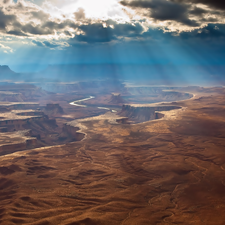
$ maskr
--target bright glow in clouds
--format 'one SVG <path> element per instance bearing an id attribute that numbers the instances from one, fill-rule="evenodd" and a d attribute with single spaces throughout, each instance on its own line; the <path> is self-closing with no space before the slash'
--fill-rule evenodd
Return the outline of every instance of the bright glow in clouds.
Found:
<path id="1" fill-rule="evenodd" d="M 81 8 L 84 10 L 86 18 L 99 19 L 126 19 L 129 17 L 128 16 L 123 10 L 124 7 L 119 3 L 119 0 L 77 0 L 73 1 L 69 0 L 61 2 L 60 3 L 53 0 L 49 2 L 45 1 L 44 5 L 46 5 L 50 3 L 58 8 L 64 13 L 68 15 L 73 13 L 77 11 Z"/>

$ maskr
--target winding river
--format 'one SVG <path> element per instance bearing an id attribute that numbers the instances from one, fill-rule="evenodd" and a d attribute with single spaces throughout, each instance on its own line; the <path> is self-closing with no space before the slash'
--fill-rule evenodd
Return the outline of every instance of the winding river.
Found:
<path id="1" fill-rule="evenodd" d="M 90 99 L 96 98 L 94 96 L 90 96 L 90 97 L 83 99 L 77 100 L 70 103 L 68 104 L 81 107 L 88 107 L 85 105 L 76 104 L 78 103 L 89 100 Z"/>
<path id="2" fill-rule="evenodd" d="M 80 104 L 79 103 L 95 98 L 94 96 L 89 96 L 89 97 L 82 99 L 71 102 L 69 104 L 74 106 L 83 107 L 88 107 L 88 105 L 84 105 Z M 106 110 L 113 112 L 117 113 L 116 112 L 118 111 L 102 106 L 100 107 L 100 106 L 96 108 Z M 168 92 L 172 91 L 170 90 L 164 90 L 162 91 Z M 171 103 L 171 101 L 167 102 L 160 102 L 163 103 Z M 191 98 L 194 98 L 195 96 L 193 93 Z M 178 100 L 181 101 L 187 100 L 185 99 L 183 100 Z"/>
<path id="3" fill-rule="evenodd" d="M 80 107 L 89 107 L 87 105 L 83 105 L 79 104 L 78 103 L 89 100 L 90 99 L 96 98 L 94 96 L 90 96 L 90 97 L 74 101 L 68 104 Z M 103 109 L 108 110 L 114 112 L 118 112 L 115 110 L 111 110 L 110 108 L 102 107 L 96 107 L 99 109 Z"/>

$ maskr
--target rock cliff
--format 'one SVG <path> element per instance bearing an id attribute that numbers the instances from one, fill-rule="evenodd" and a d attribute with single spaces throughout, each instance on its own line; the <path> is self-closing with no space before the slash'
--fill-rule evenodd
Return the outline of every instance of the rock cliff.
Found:
<path id="1" fill-rule="evenodd" d="M 15 75 L 15 78 L 17 74 L 10 69 L 7 65 L 0 65 L 0 79 L 6 79 L 10 77 L 11 79 L 11 75 L 13 78 Z"/>
<path id="2" fill-rule="evenodd" d="M 45 114 L 47 114 L 49 116 L 53 116 L 62 115 L 64 112 L 62 107 L 58 104 L 47 104 L 45 108 L 44 109 Z"/>
<path id="3" fill-rule="evenodd" d="M 116 104 L 118 104 L 125 103 L 125 102 L 121 96 L 121 94 L 119 93 L 112 93 L 109 103 Z"/>
<path id="4" fill-rule="evenodd" d="M 26 150 L 26 149 L 35 148 L 37 145 L 37 140 L 35 137 L 31 137 L 32 132 L 30 131 L 32 130 L 25 130 L 21 131 L 1 133 L 0 140 L 0 155 L 4 155 L 19 151 Z"/>
<path id="5" fill-rule="evenodd" d="M 74 141 L 81 141 L 85 136 L 85 134 L 81 132 L 77 132 L 81 129 L 79 127 L 75 127 L 69 124 L 64 124 L 63 130 L 65 135 L 69 135 L 74 138 Z"/>
<path id="6" fill-rule="evenodd" d="M 175 109 L 179 109 L 182 107 L 170 105 L 158 105 L 154 104 L 148 105 L 149 104 L 144 105 L 136 104 L 125 104 L 122 106 L 122 110 L 117 114 L 121 116 L 128 117 L 131 121 L 138 122 L 142 122 L 151 120 L 158 119 L 163 117 L 163 114 L 162 114 L 157 111 L 167 111 Z"/>

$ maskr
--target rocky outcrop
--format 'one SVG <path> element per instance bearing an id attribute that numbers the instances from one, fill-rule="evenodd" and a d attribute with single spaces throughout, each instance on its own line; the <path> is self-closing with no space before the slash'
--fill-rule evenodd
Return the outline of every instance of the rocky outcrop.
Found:
<path id="1" fill-rule="evenodd" d="M 118 104 L 125 103 L 125 102 L 121 96 L 121 94 L 119 93 L 112 93 L 109 103 L 116 104 Z"/>
<path id="2" fill-rule="evenodd" d="M 6 107 L 8 106 L 4 106 L 0 105 L 0 113 L 1 113 L 9 112 L 10 110 Z"/>
<path id="3" fill-rule="evenodd" d="M 2 132 L 3 133 L 8 131 L 7 127 L 0 127 L 0 132 Z"/>
<path id="4" fill-rule="evenodd" d="M 52 116 L 62 115 L 64 112 L 62 107 L 58 104 L 52 104 L 50 103 L 49 105 L 48 103 L 44 109 L 44 111 L 47 115 Z"/>
<path id="5" fill-rule="evenodd" d="M 10 154 L 17 151 L 21 151 L 27 149 L 27 145 L 26 142 L 22 142 L 24 143 L 16 143 L 8 144 L 0 146 L 0 155 L 3 155 Z"/>
<path id="6" fill-rule="evenodd" d="M 129 120 L 128 122 L 129 119 L 125 117 L 123 118 L 116 119 L 116 122 L 120 124 L 129 124 Z"/>
<path id="7" fill-rule="evenodd" d="M 10 78 L 12 77 L 16 77 L 17 74 L 10 69 L 7 65 L 0 65 L 0 79 L 2 80 L 6 79 L 10 77 Z"/>
<path id="8" fill-rule="evenodd" d="M 65 133 L 75 138 L 73 139 L 76 141 L 81 141 L 85 136 L 85 134 L 77 131 L 81 130 L 80 129 L 79 127 L 75 127 L 70 125 L 67 123 L 68 124 L 64 124 L 63 131 Z"/>
<path id="9" fill-rule="evenodd" d="M 127 92 L 130 93 L 129 99 L 131 99 L 135 100 L 136 99 L 131 96 L 139 96 L 139 100 L 141 96 L 142 99 L 144 99 L 140 102 L 149 102 L 153 103 L 160 102 L 168 102 L 184 100 L 189 99 L 193 97 L 193 94 L 184 92 L 184 90 L 180 89 L 174 90 L 174 88 L 172 86 L 171 88 L 167 87 L 168 88 L 162 87 L 151 87 L 145 86 L 147 87 L 142 86 L 144 87 L 127 87 Z M 133 101 L 131 102 L 135 102 L 137 101 Z"/>
<path id="10" fill-rule="evenodd" d="M 160 119 L 164 117 L 164 114 L 163 113 L 155 112 L 155 119 Z"/>
<path id="11" fill-rule="evenodd" d="M 32 131 L 30 130 L 22 130 L 24 131 L 19 131 L 6 133 L 2 134 L 0 140 L 0 155 L 2 155 L 11 154 L 11 153 L 24 150 L 34 148 L 37 146 L 37 139 L 33 137 L 31 137 Z"/>
<path id="12" fill-rule="evenodd" d="M 15 129 L 20 127 L 25 124 L 28 124 L 34 121 L 46 121 L 48 120 L 48 116 L 47 118 L 46 115 L 45 116 L 33 117 L 22 119 L 5 119 L 0 121 L 0 127 L 4 126 L 5 127 L 9 128 L 10 126 L 10 128 L 15 127 Z"/>
<path id="13" fill-rule="evenodd" d="M 8 83 L 4 84 L 1 84 L 0 87 L 0 101 L 17 102 L 24 102 L 35 101 L 47 95 L 48 93 L 41 88 L 30 84 L 24 84 L 26 83 L 21 84 Z"/>
<path id="14" fill-rule="evenodd" d="M 31 138 L 33 139 L 29 139 L 21 143 L 14 143 L 2 145 L 0 147 L 0 155 L 4 155 L 13 153 L 19 151 L 23 151 L 23 150 L 35 148 L 37 143 L 37 139 L 35 138 Z"/>
<path id="15" fill-rule="evenodd" d="M 11 112 L 1 113 L 2 117 L 0 117 L 0 128 L 7 128 L 8 131 L 14 131 L 16 130 L 31 129 L 36 123 L 40 129 L 44 129 L 43 125 L 44 126 L 48 126 L 52 128 L 57 127 L 56 121 L 55 119 L 51 119 L 41 111 L 39 110 L 12 110 Z"/>
<path id="16" fill-rule="evenodd" d="M 40 106 L 39 105 L 38 103 L 33 103 L 25 102 L 27 103 L 23 102 L 19 102 L 17 103 L 5 103 L 5 106 L 7 106 L 7 108 L 9 111 L 12 110 L 20 110 L 25 109 L 23 110 L 28 109 L 36 109 Z"/>
<path id="17" fill-rule="evenodd" d="M 163 117 L 163 114 L 158 112 L 159 111 L 166 111 L 182 108 L 178 106 L 168 105 L 146 105 L 130 104 L 132 105 L 124 104 L 121 111 L 117 114 L 121 116 L 127 117 L 131 120 L 137 122 L 142 122 L 151 120 L 158 119 Z"/>
<path id="18" fill-rule="evenodd" d="M 41 116 L 41 117 L 45 116 L 44 112 L 40 111 L 24 111 L 26 112 L 22 112 L 16 113 L 16 115 L 27 116 Z"/>
<path id="19" fill-rule="evenodd" d="M 0 101 L 15 102 L 22 102 L 24 101 L 23 96 L 21 93 L 17 93 L 6 91 L 0 91 Z"/>

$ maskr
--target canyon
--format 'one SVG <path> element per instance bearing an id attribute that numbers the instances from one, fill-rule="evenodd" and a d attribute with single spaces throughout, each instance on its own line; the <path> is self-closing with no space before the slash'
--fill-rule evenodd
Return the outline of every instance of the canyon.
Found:
<path id="1" fill-rule="evenodd" d="M 93 93 L 93 88 L 80 91 L 54 93 L 33 87 L 35 95 L 19 99 L 17 94 L 11 102 L 0 102 L 0 224 L 10 224 L 49 225 L 53 224 L 72 225 L 92 224 L 101 225 L 159 224 L 163 225 L 172 224 L 214 224 L 223 225 L 225 204 L 224 180 L 225 160 L 224 150 L 225 142 L 225 121 L 224 117 L 225 109 L 225 89 L 221 87 L 210 88 L 196 87 L 169 87 L 166 92 L 164 87 L 129 87 L 122 86 L 121 90 L 115 89 L 103 93 L 97 87 Z M 90 97 L 96 97 L 78 103 L 86 107 L 68 104 Z M 30 85 L 27 91 L 23 86 L 22 90 L 17 92 L 24 96 L 30 92 Z"/>

